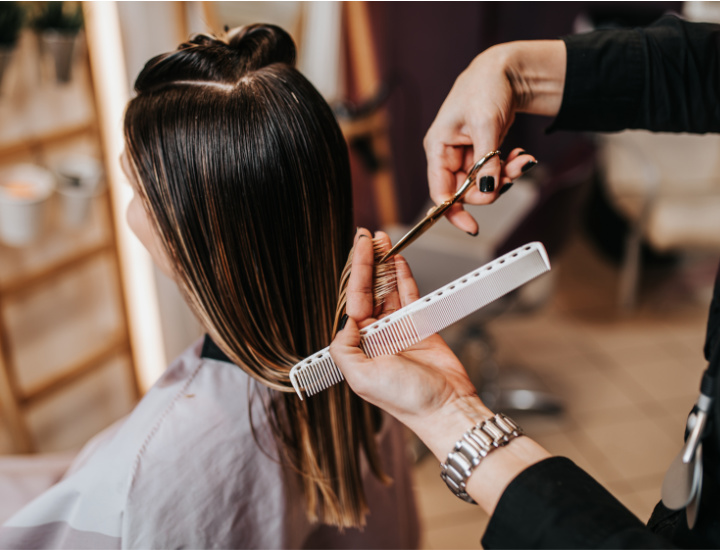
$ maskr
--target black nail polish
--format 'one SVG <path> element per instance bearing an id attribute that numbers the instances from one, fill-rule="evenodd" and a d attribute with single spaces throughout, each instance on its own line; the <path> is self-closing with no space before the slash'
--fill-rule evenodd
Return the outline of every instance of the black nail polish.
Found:
<path id="1" fill-rule="evenodd" d="M 521 169 L 522 173 L 526 173 L 536 165 L 537 165 L 537 161 L 533 160 L 532 161 L 528 161 Z"/>
<path id="2" fill-rule="evenodd" d="M 511 183 L 510 183 L 505 184 L 500 190 L 499 189 L 498 196 L 500 196 L 507 192 L 513 185 L 512 181 Z"/>
<path id="3" fill-rule="evenodd" d="M 348 319 L 348 315 L 344 314 L 341 318 L 338 324 L 338 328 L 337 330 L 338 332 L 344 329 L 346 325 Z"/>
<path id="4" fill-rule="evenodd" d="M 529 155 L 530 154 L 525 151 L 526 150 L 522 150 L 518 153 L 517 157 L 525 155 Z"/>
<path id="5" fill-rule="evenodd" d="M 471 236 L 474 237 L 476 237 L 478 235 L 479 229 L 474 232 L 475 233 L 467 231 L 466 233 Z"/>
<path id="6" fill-rule="evenodd" d="M 489 193 L 494 191 L 495 187 L 495 182 L 493 176 L 484 176 L 480 179 L 480 183 L 479 187 L 481 192 L 485 193 Z"/>

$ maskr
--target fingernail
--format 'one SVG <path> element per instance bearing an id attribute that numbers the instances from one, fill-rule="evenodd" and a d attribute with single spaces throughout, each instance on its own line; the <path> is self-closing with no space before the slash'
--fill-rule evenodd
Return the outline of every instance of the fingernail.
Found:
<path id="1" fill-rule="evenodd" d="M 342 331 L 345 327 L 346 324 L 348 320 L 348 315 L 344 314 L 341 318 L 339 322 L 337 332 Z"/>
<path id="2" fill-rule="evenodd" d="M 499 189 L 498 196 L 500 196 L 507 192 L 513 185 L 512 181 L 511 183 L 510 183 L 505 184 L 500 190 Z"/>
<path id="3" fill-rule="evenodd" d="M 526 150 L 522 150 L 518 153 L 517 157 L 524 155 L 528 155 L 530 154 L 525 151 Z"/>
<path id="4" fill-rule="evenodd" d="M 532 161 L 528 161 L 521 169 L 522 173 L 525 173 L 531 169 L 536 165 L 537 165 L 537 161 L 533 160 Z"/>
<path id="5" fill-rule="evenodd" d="M 480 180 L 479 187 L 481 192 L 486 193 L 494 192 L 495 186 L 494 176 L 483 176 Z"/>
<path id="6" fill-rule="evenodd" d="M 467 231 L 466 233 L 471 236 L 474 237 L 476 237 L 478 235 L 478 231 L 476 230 L 474 233 L 472 232 Z"/>

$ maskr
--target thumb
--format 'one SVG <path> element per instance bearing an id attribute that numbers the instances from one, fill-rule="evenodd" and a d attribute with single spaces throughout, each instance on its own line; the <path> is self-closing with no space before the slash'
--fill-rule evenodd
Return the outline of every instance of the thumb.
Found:
<path id="1" fill-rule="evenodd" d="M 348 318 L 345 328 L 338 333 L 330 346 L 330 355 L 355 393 L 367 400 L 366 393 L 373 385 L 372 369 L 368 370 L 363 368 L 372 362 L 360 348 L 360 336 L 357 324 L 352 318 Z"/>
<path id="2" fill-rule="evenodd" d="M 502 140 L 501 136 L 502 130 L 496 122 L 492 123 L 474 121 L 466 123 L 465 130 L 470 136 L 473 145 L 465 149 L 463 164 L 465 169 L 455 174 L 455 187 L 459 188 L 465 183 L 467 175 L 478 161 L 487 155 L 497 151 Z M 502 182 L 502 164 L 499 153 L 488 159 L 483 165 L 476 175 L 474 183 L 465 195 L 462 202 L 467 204 L 480 205 L 491 204 L 497 199 Z M 478 225 L 469 212 L 465 211 L 462 204 L 456 204 L 444 214 L 450 223 L 472 235 L 477 235 Z"/>
<path id="3" fill-rule="evenodd" d="M 360 334 L 357 324 L 354 319 L 348 317 L 344 328 L 338 332 L 330 346 L 330 355 L 343 373 L 346 374 L 346 370 L 351 369 L 353 364 L 359 364 L 369 360 L 360 348 Z"/>
<path id="4" fill-rule="evenodd" d="M 340 327 L 331 345 L 331 346 L 337 344 L 336 347 L 341 348 L 351 347 L 356 348 L 360 346 L 360 337 L 358 325 L 352 317 L 345 315 L 343 320 L 340 321 Z"/>

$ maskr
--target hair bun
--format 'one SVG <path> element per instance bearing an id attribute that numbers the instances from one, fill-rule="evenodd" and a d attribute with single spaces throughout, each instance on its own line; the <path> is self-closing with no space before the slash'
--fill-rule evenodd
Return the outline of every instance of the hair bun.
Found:
<path id="1" fill-rule="evenodd" d="M 198 34 L 193 34 L 187 42 L 181 44 L 178 48 L 178 50 L 182 50 L 198 46 L 205 47 L 224 45 L 222 41 L 213 36 L 207 34 L 201 33 L 196 33 Z"/>
<path id="2" fill-rule="evenodd" d="M 256 70 L 274 63 L 283 63 L 294 66 L 296 58 L 296 47 L 290 35 L 280 27 L 268 24 L 254 24 L 229 31 L 227 38 L 228 45 L 244 59 L 246 71 Z"/>

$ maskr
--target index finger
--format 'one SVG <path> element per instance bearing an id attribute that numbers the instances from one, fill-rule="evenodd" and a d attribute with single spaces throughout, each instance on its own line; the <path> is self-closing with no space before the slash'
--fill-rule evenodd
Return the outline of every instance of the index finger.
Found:
<path id="1" fill-rule="evenodd" d="M 359 323 L 373 315 L 373 286 L 374 264 L 374 253 L 372 240 L 368 231 L 360 228 L 354 247 L 350 278 L 348 279 L 346 311 L 347 315 Z"/>
<path id="2" fill-rule="evenodd" d="M 395 257 L 398 291 L 401 304 L 404 307 L 414 302 L 419 299 L 419 292 L 417 284 L 412 274 L 410 267 L 404 257 L 399 255 Z"/>

